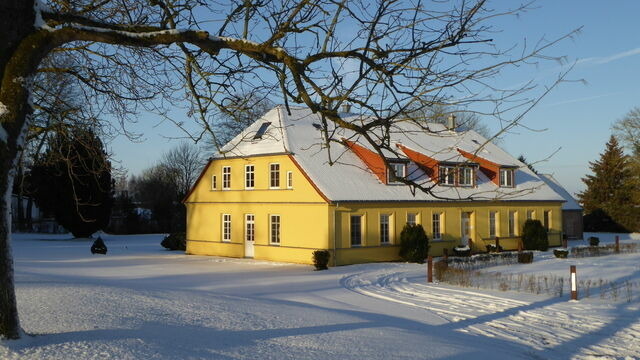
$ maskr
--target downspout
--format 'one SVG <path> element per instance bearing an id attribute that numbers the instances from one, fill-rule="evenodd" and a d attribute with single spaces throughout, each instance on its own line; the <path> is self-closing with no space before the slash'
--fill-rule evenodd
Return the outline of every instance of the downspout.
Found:
<path id="1" fill-rule="evenodd" d="M 333 261 L 333 267 L 337 266 L 337 245 L 336 247 L 337 241 L 338 230 L 336 227 L 336 220 L 337 212 L 339 205 L 336 201 L 335 206 L 334 213 L 332 221 L 333 223 L 334 232 L 333 237 L 333 248 L 334 252 Z"/>

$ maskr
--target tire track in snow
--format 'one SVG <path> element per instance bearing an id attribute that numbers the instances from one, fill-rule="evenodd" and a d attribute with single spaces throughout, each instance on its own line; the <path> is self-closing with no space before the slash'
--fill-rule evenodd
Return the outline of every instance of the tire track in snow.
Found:
<path id="1" fill-rule="evenodd" d="M 640 350 L 635 344 L 640 342 L 640 323 L 636 322 L 612 336 L 594 345 L 588 339 L 592 336 L 599 339 L 602 329 L 612 322 L 612 317 L 594 316 L 591 311 L 593 305 L 582 303 L 557 303 L 517 311 L 516 308 L 535 306 L 531 303 L 470 291 L 440 287 L 407 280 L 412 278 L 423 282 L 424 276 L 421 271 L 399 267 L 355 274 L 344 277 L 341 282 L 345 288 L 364 295 L 419 308 L 433 313 L 453 324 L 466 320 L 470 325 L 463 324 L 457 331 L 473 335 L 502 339 L 527 345 L 536 350 L 548 350 L 573 341 L 585 344 L 577 359 L 593 358 L 594 356 L 640 358 Z M 492 318 L 486 322 L 480 319 L 475 324 L 472 320 L 486 315 Z M 506 313 L 500 316 L 501 311 Z"/>

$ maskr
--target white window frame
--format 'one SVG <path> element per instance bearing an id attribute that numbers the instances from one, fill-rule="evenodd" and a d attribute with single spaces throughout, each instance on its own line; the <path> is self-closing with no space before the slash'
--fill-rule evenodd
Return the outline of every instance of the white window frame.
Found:
<path id="1" fill-rule="evenodd" d="M 255 186 L 255 166 L 252 164 L 248 164 L 250 165 L 245 165 L 245 189 L 248 190 L 253 190 Z"/>
<path id="2" fill-rule="evenodd" d="M 278 214 L 269 214 L 269 239 L 271 245 L 281 245 L 281 216 Z"/>
<path id="3" fill-rule="evenodd" d="M 407 212 L 407 217 L 406 222 L 407 224 L 416 225 L 418 224 L 418 214 L 415 212 Z M 410 217 L 413 216 L 413 221 L 410 220 Z"/>
<path id="4" fill-rule="evenodd" d="M 458 181 L 458 185 L 467 187 L 471 187 L 474 186 L 474 174 L 475 172 L 473 167 L 469 166 L 464 166 L 460 168 L 459 167 Z M 463 180 L 468 180 L 468 182 L 463 182 Z M 469 172 L 466 175 L 465 172 Z"/>
<path id="5" fill-rule="evenodd" d="M 289 189 L 293 189 L 293 172 L 291 171 L 287 171 L 287 188 Z"/>
<path id="6" fill-rule="evenodd" d="M 432 214 L 432 232 L 433 240 L 441 240 L 442 238 L 442 222 L 443 214 L 439 212 L 436 212 Z"/>
<path id="7" fill-rule="evenodd" d="M 518 215 L 517 211 L 511 210 L 510 210 L 508 214 L 508 227 L 509 237 L 513 237 L 517 235 L 517 225 L 516 227 L 517 221 L 517 215 Z"/>
<path id="8" fill-rule="evenodd" d="M 245 214 L 245 241 L 255 241 L 255 214 Z"/>
<path id="9" fill-rule="evenodd" d="M 455 186 L 456 182 L 456 171 L 455 167 L 451 166 L 439 166 L 439 183 L 440 185 L 451 186 Z"/>
<path id="10" fill-rule="evenodd" d="M 225 190 L 229 190 L 231 187 L 231 166 L 225 166 L 223 167 L 222 168 L 222 189 Z"/>
<path id="11" fill-rule="evenodd" d="M 231 242 L 232 236 L 232 232 L 231 214 L 222 214 L 222 242 Z"/>
<path id="12" fill-rule="evenodd" d="M 500 182 L 500 187 L 506 187 L 510 188 L 515 187 L 515 169 L 507 168 L 505 169 L 501 169 L 499 170 Z"/>
<path id="13" fill-rule="evenodd" d="M 269 166 L 269 179 L 270 189 L 279 189 L 280 187 L 280 164 L 278 163 L 270 163 Z M 274 179 L 275 181 L 275 186 L 274 183 Z M 275 171 L 274 167 L 276 167 Z M 275 178 L 274 174 L 276 174 Z"/>
<path id="14" fill-rule="evenodd" d="M 351 247 L 358 247 L 362 246 L 363 230 L 362 232 L 363 226 L 363 215 L 353 214 L 350 217 L 350 223 L 349 221 L 350 229 L 350 243 Z M 356 229 L 353 219 L 358 218 L 359 225 Z M 353 241 L 357 238 L 358 242 L 356 243 Z"/>
<path id="15" fill-rule="evenodd" d="M 211 190 L 217 190 L 217 177 L 216 175 L 212 175 L 211 180 Z"/>
<path id="16" fill-rule="evenodd" d="M 496 211 L 489 211 L 489 220 L 488 218 L 489 224 L 489 238 L 493 238 L 497 237 L 498 233 L 498 212 Z"/>
<path id="17" fill-rule="evenodd" d="M 402 182 L 395 180 L 397 179 L 393 177 L 392 171 L 399 172 L 398 176 L 401 178 L 405 178 L 406 176 L 406 164 L 402 162 L 390 162 L 390 167 L 387 171 L 387 183 L 390 184 L 402 184 Z"/>
<path id="18" fill-rule="evenodd" d="M 380 244 L 385 245 L 391 244 L 391 215 L 389 214 L 380 214 L 379 218 L 380 226 Z"/>

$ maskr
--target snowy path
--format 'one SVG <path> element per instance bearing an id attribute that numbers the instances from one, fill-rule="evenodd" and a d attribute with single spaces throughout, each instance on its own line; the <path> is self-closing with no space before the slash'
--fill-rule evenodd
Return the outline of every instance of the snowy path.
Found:
<path id="1" fill-rule="evenodd" d="M 553 353 L 566 350 L 567 344 L 577 343 L 586 345 L 581 351 L 573 357 L 579 359 L 591 356 L 606 356 L 616 358 L 640 358 L 640 304 L 636 301 L 630 304 L 597 304 L 597 301 L 569 302 L 565 299 L 553 298 L 539 298 L 538 303 L 507 298 L 514 293 L 500 293 L 501 297 L 484 292 L 455 288 L 442 284 L 426 284 L 423 270 L 405 265 L 392 265 L 384 269 L 359 273 L 347 276 L 342 281 L 343 286 L 360 294 L 433 312 L 450 323 L 446 328 L 468 334 L 520 343 L 529 346 L 544 356 L 554 357 Z M 626 328 L 615 333 L 611 331 L 610 323 L 625 323 Z M 610 314 L 621 311 L 630 317 L 616 317 Z"/>
<path id="2" fill-rule="evenodd" d="M 344 359 L 547 359 L 640 358 L 640 303 L 637 296 L 632 302 L 607 303 L 595 298 L 569 303 L 566 298 L 553 298 L 522 293 L 457 288 L 440 284 L 426 285 L 423 265 L 391 263 L 355 265 L 316 272 L 310 266 L 272 263 L 261 261 L 185 255 L 161 250 L 158 235 L 106 237 L 108 256 L 90 256 L 86 241 L 69 240 L 63 236 L 47 238 L 25 234 L 18 237 L 14 244 L 17 295 L 23 329 L 31 335 L 17 341 L 0 341 L 0 359 Z M 580 267 L 585 274 L 603 272 L 586 268 L 590 262 L 618 278 L 639 279 L 640 256 L 601 258 L 597 261 L 581 260 Z M 548 258 L 530 265 L 525 271 L 545 271 L 556 267 L 564 270 L 567 264 Z"/>

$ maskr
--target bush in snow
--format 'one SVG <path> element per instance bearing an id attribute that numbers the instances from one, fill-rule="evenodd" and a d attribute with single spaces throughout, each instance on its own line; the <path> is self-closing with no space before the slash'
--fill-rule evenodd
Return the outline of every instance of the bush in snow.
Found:
<path id="1" fill-rule="evenodd" d="M 456 246 L 453 250 L 454 257 L 455 256 L 467 257 L 471 256 L 471 250 L 469 246 Z"/>
<path id="2" fill-rule="evenodd" d="M 534 250 L 547 251 L 549 246 L 547 231 L 539 220 L 534 220 L 530 219 L 525 221 L 522 232 L 522 240 L 525 250 Z"/>
<path id="3" fill-rule="evenodd" d="M 327 270 L 330 257 L 330 252 L 327 250 L 317 250 L 313 252 L 313 263 L 316 270 Z"/>
<path id="4" fill-rule="evenodd" d="M 428 238 L 423 228 L 420 224 L 408 224 L 407 222 L 402 231 L 400 237 L 400 247 L 399 256 L 404 260 L 408 262 L 423 263 L 427 257 L 429 248 Z"/>
<path id="5" fill-rule="evenodd" d="M 497 247 L 495 244 L 487 244 L 486 246 L 487 252 L 492 253 L 498 252 L 502 252 L 503 250 L 502 246 L 498 245 Z"/>
<path id="6" fill-rule="evenodd" d="M 568 256 L 569 251 L 566 249 L 554 249 L 553 252 L 555 257 L 558 258 L 567 258 Z"/>
<path id="7" fill-rule="evenodd" d="M 91 253 L 94 254 L 101 254 L 106 255 L 107 253 L 107 248 L 101 237 L 98 237 L 94 242 L 92 246 L 91 247 Z"/>
<path id="8" fill-rule="evenodd" d="M 529 251 L 525 252 L 519 252 L 518 255 L 518 263 L 532 263 L 533 261 L 533 252 Z"/>
<path id="9" fill-rule="evenodd" d="M 186 251 L 186 234 L 183 232 L 178 232 L 176 233 L 172 233 L 167 236 L 162 240 L 161 245 L 169 250 L 179 250 Z"/>
<path id="10" fill-rule="evenodd" d="M 591 246 L 598 246 L 599 244 L 599 238 L 597 237 L 592 236 L 588 238 L 589 244 Z"/>

